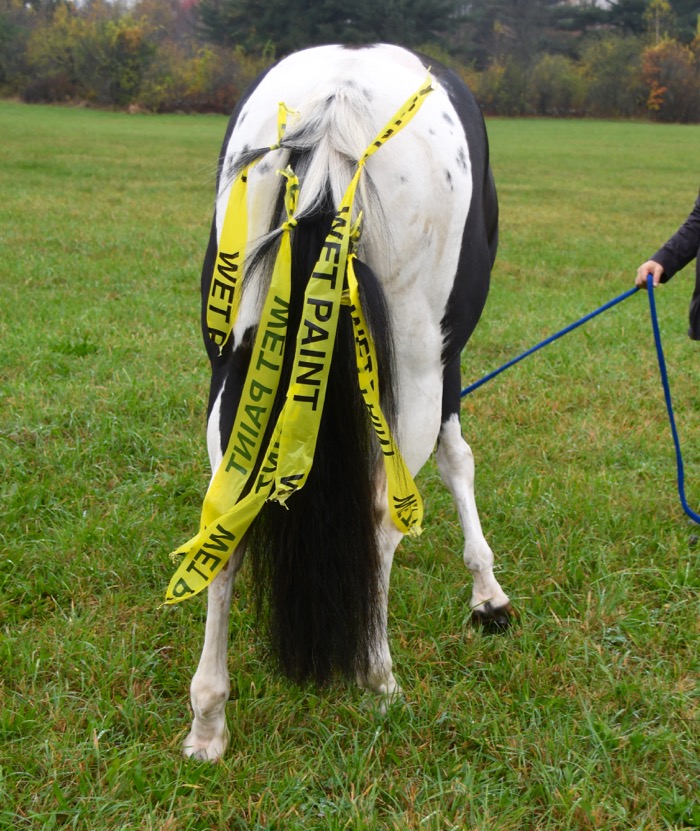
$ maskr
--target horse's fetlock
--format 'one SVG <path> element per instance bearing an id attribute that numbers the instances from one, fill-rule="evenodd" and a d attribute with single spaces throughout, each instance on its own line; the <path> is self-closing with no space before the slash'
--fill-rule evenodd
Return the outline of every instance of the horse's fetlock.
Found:
<path id="1" fill-rule="evenodd" d="M 207 719 L 214 717 L 218 717 L 225 707 L 230 692 L 228 684 L 223 685 L 197 681 L 195 676 L 191 686 L 191 699 L 194 712 L 198 718 Z"/>
<path id="2" fill-rule="evenodd" d="M 471 543 L 467 543 L 464 550 L 463 559 L 466 566 L 473 575 L 480 574 L 489 574 L 492 572 L 494 559 L 493 552 L 484 540 Z"/>

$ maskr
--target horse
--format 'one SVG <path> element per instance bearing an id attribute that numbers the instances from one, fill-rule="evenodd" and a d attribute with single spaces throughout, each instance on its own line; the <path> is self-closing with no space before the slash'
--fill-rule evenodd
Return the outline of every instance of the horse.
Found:
<path id="1" fill-rule="evenodd" d="M 238 534 L 216 517 L 228 515 L 225 477 L 201 522 L 212 530 L 174 582 L 173 602 L 196 591 L 187 581 L 206 571 L 207 611 L 203 651 L 190 688 L 194 719 L 183 748 L 185 756 L 214 761 L 223 756 L 229 736 L 224 712 L 230 689 L 227 665 L 228 619 L 234 581 L 245 556 L 251 561 L 256 608 L 277 668 L 294 682 L 323 684 L 340 675 L 377 694 L 384 708 L 400 694 L 388 645 L 387 610 L 390 573 L 395 550 L 405 533 L 418 531 L 422 507 L 412 480 L 435 449 L 440 476 L 454 498 L 465 541 L 463 559 L 472 576 L 471 619 L 491 629 L 506 629 L 513 615 L 510 601 L 493 574 L 493 554 L 483 534 L 474 497 L 474 459 L 460 427 L 460 356 L 484 309 L 498 240 L 498 207 L 484 120 L 472 93 L 454 73 L 433 60 L 397 46 L 382 44 L 363 47 L 319 46 L 291 54 L 264 72 L 243 95 L 230 119 L 218 161 L 215 209 L 201 276 L 203 339 L 212 368 L 206 439 L 214 482 L 239 468 L 249 473 L 229 502 L 255 500 L 264 482 L 264 496 Z M 300 428 L 314 420 L 302 474 L 267 476 L 286 457 L 278 423 L 289 424 L 285 407 L 306 405 Z M 311 280 L 332 282 L 338 302 L 309 297 Z M 275 286 L 285 262 L 290 274 L 289 296 L 280 297 Z M 273 366 L 279 371 L 274 385 L 253 374 Z M 236 254 L 225 251 L 227 228 L 239 240 Z M 336 304 L 335 334 L 328 333 Z"/>

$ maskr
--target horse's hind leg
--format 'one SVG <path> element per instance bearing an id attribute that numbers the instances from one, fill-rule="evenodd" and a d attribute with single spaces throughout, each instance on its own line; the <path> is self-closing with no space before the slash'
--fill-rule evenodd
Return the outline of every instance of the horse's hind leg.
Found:
<path id="1" fill-rule="evenodd" d="M 379 600 L 380 606 L 377 623 L 378 627 L 369 671 L 366 677 L 358 678 L 359 685 L 379 695 L 381 699 L 380 708 L 385 711 L 390 703 L 402 693 L 393 673 L 393 665 L 388 640 L 388 600 L 391 570 L 395 551 L 403 536 L 394 525 L 386 510 L 386 488 L 384 483 L 377 511 L 384 513 L 383 521 L 378 522 L 379 546 L 381 565 Z"/>
<path id="2" fill-rule="evenodd" d="M 237 552 L 211 583 L 208 589 L 207 614 L 204 644 L 198 667 L 190 685 L 191 701 L 194 717 L 191 730 L 183 745 L 183 755 L 201 760 L 216 761 L 222 756 L 228 744 L 229 734 L 226 723 L 225 708 L 229 696 L 230 684 L 227 663 L 228 625 L 231 599 L 235 576 L 242 559 Z"/>
<path id="3" fill-rule="evenodd" d="M 443 414 L 436 457 L 440 476 L 454 498 L 465 540 L 464 561 L 473 578 L 473 588 L 471 602 L 473 620 L 489 630 L 497 631 L 507 628 L 513 615 L 509 600 L 493 574 L 493 554 L 483 534 L 477 510 L 474 492 L 474 477 L 475 469 L 472 451 L 462 435 L 459 417 L 460 386 L 459 361 L 458 355 L 444 371 Z"/>
<path id="4" fill-rule="evenodd" d="M 442 379 L 430 366 L 419 375 L 413 361 L 406 361 L 399 368 L 405 373 L 403 388 L 411 391 L 405 395 L 412 405 L 401 410 L 401 432 L 399 438 L 404 460 L 411 471 L 419 471 L 431 454 L 439 432 L 440 418 L 440 408 L 434 404 L 439 400 Z M 389 511 L 386 476 L 382 467 L 377 479 L 376 506 L 379 550 L 382 562 L 380 594 L 381 604 L 381 626 L 378 632 L 371 670 L 367 678 L 360 681 L 361 685 L 382 695 L 382 709 L 401 693 L 392 671 L 392 661 L 388 643 L 387 622 L 387 612 L 390 575 L 395 551 L 403 536 L 392 520 Z"/>
<path id="5" fill-rule="evenodd" d="M 223 754 L 229 742 L 229 732 L 226 724 L 225 709 L 230 690 L 230 685 L 227 662 L 228 630 L 231 599 L 236 575 L 242 563 L 244 551 L 244 542 L 207 588 L 207 613 L 203 648 L 198 666 L 190 685 L 191 702 L 194 716 L 192 728 L 183 745 L 184 756 L 202 760 L 217 761 Z M 212 470 L 216 470 L 222 459 L 220 423 L 220 411 L 222 404 L 222 393 L 218 394 L 209 420 L 208 429 L 208 446 Z"/>

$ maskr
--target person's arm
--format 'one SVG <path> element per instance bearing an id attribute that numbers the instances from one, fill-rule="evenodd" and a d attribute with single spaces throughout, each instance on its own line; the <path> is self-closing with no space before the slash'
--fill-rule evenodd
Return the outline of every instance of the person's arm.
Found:
<path id="1" fill-rule="evenodd" d="M 645 288 L 649 272 L 653 275 L 653 285 L 657 286 L 669 279 L 697 256 L 700 245 L 700 196 L 693 209 L 685 222 L 673 236 L 647 261 L 638 267 L 635 284 Z"/>

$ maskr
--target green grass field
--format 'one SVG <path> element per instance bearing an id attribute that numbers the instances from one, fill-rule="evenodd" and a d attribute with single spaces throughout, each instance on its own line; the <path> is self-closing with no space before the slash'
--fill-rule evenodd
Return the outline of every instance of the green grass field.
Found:
<path id="1" fill-rule="evenodd" d="M 646 299 L 641 293 L 491 382 L 464 401 L 462 423 L 477 460 L 477 497 L 486 534 L 497 556 L 498 576 L 520 613 L 516 630 L 491 639 L 468 626 L 469 578 L 463 566 L 456 513 L 431 464 L 418 479 L 426 502 L 425 533 L 401 547 L 393 573 L 390 626 L 395 669 L 407 695 L 383 718 L 370 697 L 341 683 L 323 692 L 293 688 L 270 674 L 254 629 L 245 569 L 234 599 L 230 655 L 232 744 L 222 764 L 185 763 L 179 749 L 189 727 L 188 685 L 201 649 L 205 608 L 201 597 L 175 608 L 158 608 L 173 567 L 167 554 L 194 532 L 208 478 L 204 424 L 208 368 L 198 329 L 198 272 L 207 240 L 215 163 L 226 122 L 220 117 L 138 116 L 0 102 L 0 662 L 0 829 L 159 829 L 399 829 L 507 831 L 602 829 L 676 829 L 700 826 L 698 698 L 698 552 L 676 494 L 673 451 L 656 367 Z M 582 121 L 494 120 L 488 123 L 501 206 L 501 247 L 485 316 L 463 359 L 465 385 L 631 286 L 636 267 L 680 224 L 697 195 L 700 127 Z M 692 506 L 700 508 L 700 407 L 698 351 L 685 335 L 691 269 L 657 293 Z"/>

